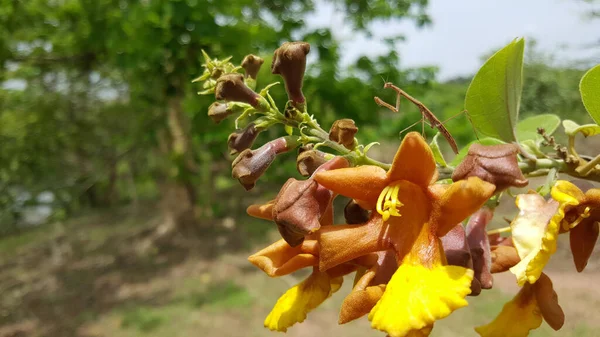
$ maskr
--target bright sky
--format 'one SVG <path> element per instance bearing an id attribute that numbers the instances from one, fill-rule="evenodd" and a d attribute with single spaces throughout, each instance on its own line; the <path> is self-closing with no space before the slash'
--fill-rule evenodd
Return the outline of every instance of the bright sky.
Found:
<path id="1" fill-rule="evenodd" d="M 589 48 L 590 43 L 600 42 L 600 19 L 590 20 L 586 16 L 591 6 L 578 0 L 430 0 L 428 11 L 434 24 L 424 29 L 418 29 L 409 22 L 399 23 L 376 23 L 372 26 L 375 38 L 404 34 L 407 38 L 405 42 L 398 45 L 402 66 L 437 65 L 440 69 L 440 79 L 446 79 L 461 75 L 471 75 L 482 63 L 481 57 L 501 47 L 515 38 L 522 36 L 535 38 L 541 51 L 553 53 L 559 63 L 592 58 L 595 62 L 600 63 L 600 48 Z M 318 14 L 309 20 L 310 25 L 331 27 L 339 40 L 343 41 L 345 64 L 362 54 L 375 55 L 382 53 L 385 49 L 383 44 L 353 33 L 349 27 L 343 23 L 343 17 L 334 13 L 334 9 L 328 4 L 318 6 Z"/>

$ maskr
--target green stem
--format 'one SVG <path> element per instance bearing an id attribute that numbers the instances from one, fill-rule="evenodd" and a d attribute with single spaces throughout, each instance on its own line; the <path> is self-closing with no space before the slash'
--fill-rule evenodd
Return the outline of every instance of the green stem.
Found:
<path id="1" fill-rule="evenodd" d="M 600 165 L 600 155 L 596 156 L 596 157 L 586 164 L 576 169 L 577 173 L 584 177 L 588 175 L 590 171 L 594 169 L 596 165 Z"/>

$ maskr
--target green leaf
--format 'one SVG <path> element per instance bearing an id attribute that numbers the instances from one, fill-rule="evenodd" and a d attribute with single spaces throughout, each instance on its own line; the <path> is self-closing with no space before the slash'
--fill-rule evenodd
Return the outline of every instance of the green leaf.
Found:
<path id="1" fill-rule="evenodd" d="M 550 135 L 556 131 L 561 122 L 559 117 L 553 114 L 542 114 L 534 116 L 524 119 L 517 124 L 517 137 L 520 143 L 526 140 L 542 140 L 543 138 L 537 131 L 538 128 L 542 128 L 545 129 L 546 134 Z"/>
<path id="2" fill-rule="evenodd" d="M 570 120 L 564 120 L 562 124 L 565 130 L 565 133 L 569 136 L 573 136 L 580 131 L 585 137 L 592 136 L 600 134 L 600 126 L 595 124 L 580 125 Z"/>
<path id="3" fill-rule="evenodd" d="M 468 112 L 474 126 L 478 130 L 484 135 L 508 142 L 515 141 L 515 129 L 517 124 L 522 88 L 522 78 L 524 43 L 524 39 L 516 39 L 496 53 L 482 66 L 473 79 L 467 91 L 465 102 L 465 107 Z"/>
<path id="4" fill-rule="evenodd" d="M 438 164 L 442 167 L 446 167 L 448 166 L 444 158 L 439 146 L 438 142 L 438 138 L 440 135 L 439 131 L 433 138 L 432 142 L 429 145 L 433 153 L 434 158 L 437 164 Z"/>
<path id="5" fill-rule="evenodd" d="M 580 85 L 580 91 L 582 100 L 585 107 L 588 112 L 596 124 L 600 124 L 600 65 L 597 65 L 584 74 L 581 80 Z"/>
<path id="6" fill-rule="evenodd" d="M 491 145 L 506 144 L 503 141 L 496 138 L 486 137 L 488 138 L 482 138 L 482 139 L 470 142 L 467 146 L 463 147 L 459 152 L 454 158 L 451 163 L 451 166 L 455 167 L 459 165 L 463 160 L 466 156 L 471 145 L 475 143 L 478 143 L 484 145 Z"/>
<path id="7" fill-rule="evenodd" d="M 534 155 L 538 158 L 547 158 L 546 154 L 541 151 L 539 143 L 534 140 L 530 139 L 528 139 L 521 142 L 521 145 L 526 152 Z"/>

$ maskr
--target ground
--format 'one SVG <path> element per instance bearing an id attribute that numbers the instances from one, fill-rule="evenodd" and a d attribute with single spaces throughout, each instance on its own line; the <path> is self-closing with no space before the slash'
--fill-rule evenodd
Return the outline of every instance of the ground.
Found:
<path id="1" fill-rule="evenodd" d="M 177 238 L 170 246 L 141 254 L 135 250 L 135 243 L 161 220 L 151 205 L 134 211 L 128 209 L 91 215 L 64 223 L 51 225 L 0 241 L 0 337 L 33 336 L 69 337 L 74 336 L 98 337 L 102 336 L 119 337 L 239 336 L 256 337 L 282 335 L 263 328 L 263 320 L 279 296 L 289 287 L 302 280 L 306 272 L 280 278 L 269 278 L 247 262 L 246 256 L 278 238 L 271 223 L 244 218 L 243 227 L 230 218 L 205 222 L 200 238 Z M 592 261 L 584 273 L 576 274 L 568 249 L 562 248 L 554 257 L 548 270 L 566 315 L 566 323 L 561 331 L 555 332 L 545 324 L 531 336 L 598 336 L 600 296 L 600 289 L 595 287 L 600 271 L 600 250 L 592 257 Z M 436 324 L 432 337 L 476 336 L 473 327 L 490 321 L 517 290 L 513 275 L 506 273 L 495 276 L 495 288 L 469 300 L 471 304 Z M 350 289 L 352 280 L 347 278 L 343 288 L 307 317 L 306 321 L 289 329 L 286 336 L 384 336 L 384 334 L 370 329 L 368 320 L 363 318 L 342 326 L 337 325 L 338 306 Z M 567 238 L 562 238 L 561 247 L 569 246 Z"/>

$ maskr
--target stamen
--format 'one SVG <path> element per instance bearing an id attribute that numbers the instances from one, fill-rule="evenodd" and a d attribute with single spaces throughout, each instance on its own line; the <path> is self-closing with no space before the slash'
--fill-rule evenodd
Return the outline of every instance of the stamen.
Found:
<path id="1" fill-rule="evenodd" d="M 391 216 L 401 216 L 398 210 L 399 207 L 403 206 L 403 203 L 398 200 L 399 187 L 399 183 L 396 182 L 389 185 L 384 188 L 380 194 L 377 202 L 376 209 L 378 213 L 382 215 L 383 221 L 387 221 Z"/>
<path id="2" fill-rule="evenodd" d="M 512 231 L 510 226 L 507 227 L 505 227 L 491 230 L 487 231 L 487 235 L 490 235 L 504 233 Z"/>
<path id="3" fill-rule="evenodd" d="M 582 221 L 590 216 L 590 206 L 586 207 L 583 213 L 579 215 L 579 216 L 573 223 L 569 224 L 569 228 L 571 229 L 577 226 Z"/>

